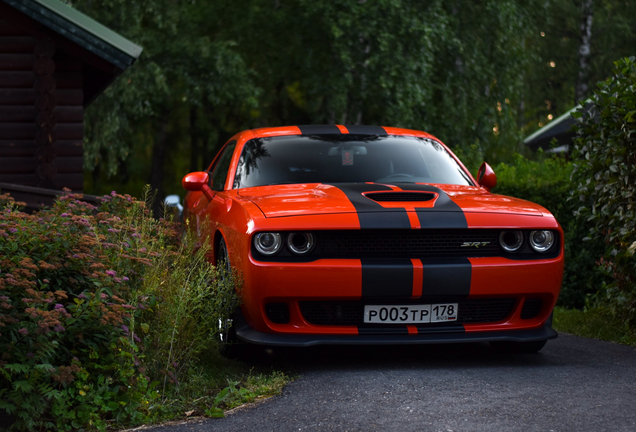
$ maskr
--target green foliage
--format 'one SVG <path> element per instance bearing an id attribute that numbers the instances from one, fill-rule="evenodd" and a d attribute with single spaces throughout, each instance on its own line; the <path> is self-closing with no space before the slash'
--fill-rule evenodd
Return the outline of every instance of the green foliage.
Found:
<path id="1" fill-rule="evenodd" d="M 590 109 L 584 113 L 579 113 L 580 123 L 575 148 L 576 162 L 573 176 L 574 182 L 573 199 L 578 204 L 577 214 L 580 219 L 590 221 L 590 234 L 592 238 L 602 240 L 606 248 L 601 264 L 602 271 L 612 280 L 604 286 L 604 291 L 598 298 L 636 326 L 636 106 L 636 68 L 635 57 L 616 61 L 613 76 L 600 84 L 590 100 Z"/>
<path id="2" fill-rule="evenodd" d="M 155 418 L 153 408 L 185 380 L 202 359 L 204 350 L 214 350 L 218 319 L 224 319 L 238 304 L 232 275 L 223 277 L 204 259 L 210 248 L 205 246 L 195 249 L 193 242 L 180 245 L 175 223 L 150 218 L 146 203 L 114 193 L 102 198 L 98 207 L 82 202 L 77 195 L 67 194 L 57 200 L 52 207 L 33 214 L 21 213 L 10 201 L 0 214 L 0 394 L 0 408 L 16 417 L 15 430 L 51 429 L 68 430 L 87 428 L 105 429 L 112 423 L 132 425 Z"/>
<path id="3" fill-rule="evenodd" d="M 525 87 L 522 98 L 524 105 L 520 110 L 521 126 L 527 135 L 542 127 L 577 104 L 575 100 L 575 89 L 579 74 L 579 55 L 582 14 L 580 0 L 552 0 L 545 3 L 545 9 L 537 17 L 536 30 L 529 33 L 527 40 L 527 46 L 534 58 L 522 75 Z M 633 55 L 633 48 L 636 43 L 636 29 L 633 18 L 636 14 L 636 2 L 620 0 L 593 0 L 593 18 L 588 82 L 590 94 L 594 88 L 593 83 L 604 79 L 611 74 L 613 61 L 618 58 Z"/>
<path id="4" fill-rule="evenodd" d="M 560 157 L 546 157 L 539 152 L 538 160 L 529 160 L 518 154 L 511 165 L 502 163 L 494 167 L 499 183 L 493 192 L 525 199 L 540 204 L 552 212 L 564 230 L 565 240 L 565 267 L 562 288 L 559 300 L 560 305 L 579 308 L 583 307 L 587 295 L 595 293 L 600 285 L 602 278 L 596 271 L 596 261 L 602 254 L 602 245 L 597 242 L 582 242 L 589 229 L 587 222 L 574 217 L 575 205 L 568 198 L 573 187 L 570 179 L 573 169 L 572 163 Z"/>
<path id="5" fill-rule="evenodd" d="M 272 4 L 270 0 L 253 0 L 248 7 L 238 3 L 226 9 L 227 23 L 241 15 L 241 26 L 225 28 L 221 37 L 236 40 L 241 53 L 256 71 L 255 82 L 263 89 L 256 123 L 263 125 L 274 125 L 313 123 L 376 124 L 428 130 L 455 149 L 475 144 L 491 158 L 504 159 L 511 156 L 520 137 L 517 121 L 517 108 L 523 83 L 519 78 L 533 58 L 526 41 L 545 10 L 542 2 L 488 1 L 477 4 L 436 1 L 395 0 L 367 1 L 318 1 L 296 0 Z"/>
<path id="6" fill-rule="evenodd" d="M 164 188 L 170 192 L 178 192 L 181 178 L 188 170 L 202 170 L 204 164 L 209 164 L 218 144 L 227 137 L 226 129 L 234 132 L 247 126 L 246 121 L 255 105 L 260 90 L 253 85 L 253 72 L 247 66 L 232 40 L 221 40 L 214 34 L 225 23 L 218 20 L 218 5 L 201 2 L 185 2 L 177 4 L 167 0 L 145 2 L 134 0 L 72 0 L 73 6 L 143 47 L 141 57 L 87 108 L 86 112 L 85 157 L 88 190 L 95 194 L 106 193 L 115 185 L 119 190 L 124 185 L 127 190 L 139 195 L 145 184 L 152 183 L 162 199 Z"/>
<path id="7" fill-rule="evenodd" d="M 553 327 L 558 331 L 572 334 L 583 337 L 609 341 L 627 345 L 636 346 L 636 331 L 627 324 L 624 319 L 615 315 L 612 311 L 607 308 L 589 305 L 582 310 L 578 309 L 567 309 L 560 307 L 556 307 L 554 311 Z"/>
<path id="8" fill-rule="evenodd" d="M 170 1 L 140 2 L 136 0 L 73 0 L 72 5 L 145 48 L 139 60 L 87 109 L 86 124 L 86 190 L 100 194 L 108 190 L 107 182 L 138 194 L 151 175 L 161 168 L 166 172 L 162 184 L 152 179 L 153 187 L 179 193 L 179 180 L 187 170 L 201 170 L 210 163 L 216 150 L 230 136 L 243 128 L 314 123 L 377 124 L 429 130 L 454 149 L 475 145 L 492 161 L 508 160 L 517 151 L 522 133 L 519 128 L 524 106 L 524 75 L 536 58 L 536 47 L 528 43 L 547 12 L 545 2 L 534 0 L 522 4 L 513 0 L 489 0 L 478 4 L 412 0 L 344 1 L 309 0 L 229 2 L 187 2 L 176 5 Z"/>

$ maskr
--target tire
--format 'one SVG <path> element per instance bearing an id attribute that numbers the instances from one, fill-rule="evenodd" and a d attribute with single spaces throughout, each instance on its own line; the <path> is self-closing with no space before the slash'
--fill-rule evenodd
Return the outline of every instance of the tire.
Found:
<path id="1" fill-rule="evenodd" d="M 235 358 L 239 357 L 243 349 L 243 344 L 240 342 L 232 325 L 232 320 L 230 319 L 224 323 L 220 319 L 218 325 L 219 325 L 218 342 L 219 352 L 223 357 L 230 358 Z"/>
<path id="2" fill-rule="evenodd" d="M 217 267 L 218 267 L 224 270 L 226 274 L 230 274 L 231 270 L 231 266 L 230 262 L 229 255 L 226 243 L 222 236 L 219 242 L 217 255 L 216 260 Z"/>
<path id="3" fill-rule="evenodd" d="M 219 319 L 218 326 L 218 339 L 219 353 L 223 356 L 229 358 L 237 358 L 242 351 L 243 345 L 239 340 L 233 325 L 233 321 L 231 318 L 224 321 Z M 218 250 L 216 260 L 217 268 L 221 269 L 222 271 L 220 276 L 223 278 L 228 277 L 231 273 L 231 266 L 227 246 L 223 237 L 221 237 L 218 246 Z"/>
<path id="4" fill-rule="evenodd" d="M 493 341 L 489 343 L 492 349 L 498 352 L 511 353 L 522 353 L 526 354 L 535 353 L 539 352 L 546 344 L 547 340 L 542 341 L 522 342 L 498 341 Z"/>

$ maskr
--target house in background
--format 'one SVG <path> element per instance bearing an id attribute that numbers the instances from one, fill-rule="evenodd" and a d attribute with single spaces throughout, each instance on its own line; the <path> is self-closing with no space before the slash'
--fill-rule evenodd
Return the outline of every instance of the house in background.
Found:
<path id="1" fill-rule="evenodd" d="M 569 153 L 572 141 L 576 134 L 573 128 L 577 120 L 572 115 L 572 113 L 582 109 L 582 105 L 578 105 L 573 108 L 549 123 L 524 139 L 523 143 L 535 152 L 540 148 L 548 152 L 555 153 Z M 556 140 L 556 145 L 553 145 L 552 140 Z"/>
<path id="2" fill-rule="evenodd" d="M 8 192 L 19 201 L 25 201 L 31 209 L 50 203 L 63 187 L 75 191 L 83 191 L 83 174 L 84 110 L 118 76 L 140 56 L 142 48 L 83 14 L 57 0 L 0 0 L 0 193 Z"/>

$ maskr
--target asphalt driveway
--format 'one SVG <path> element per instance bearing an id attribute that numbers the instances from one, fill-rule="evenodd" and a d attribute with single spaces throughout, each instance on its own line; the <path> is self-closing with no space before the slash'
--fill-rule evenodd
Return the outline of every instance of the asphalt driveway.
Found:
<path id="1" fill-rule="evenodd" d="M 562 334 L 537 354 L 496 354 L 485 345 L 445 345 L 410 347 L 324 347 L 301 350 L 280 349 L 263 355 L 258 361 L 297 371 L 301 377 L 286 387 L 281 395 L 256 405 L 237 410 L 224 418 L 152 428 L 152 432 L 224 431 L 486 431 L 636 431 L 636 349 L 619 345 Z"/>

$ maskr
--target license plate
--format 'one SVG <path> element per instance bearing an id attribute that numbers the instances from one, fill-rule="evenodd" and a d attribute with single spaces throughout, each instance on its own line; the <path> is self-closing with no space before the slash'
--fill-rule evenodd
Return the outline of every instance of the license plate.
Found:
<path id="1" fill-rule="evenodd" d="M 425 305 L 366 305 L 364 309 L 364 323 L 395 324 L 415 324 L 456 321 L 458 314 L 458 304 L 427 304 Z"/>

